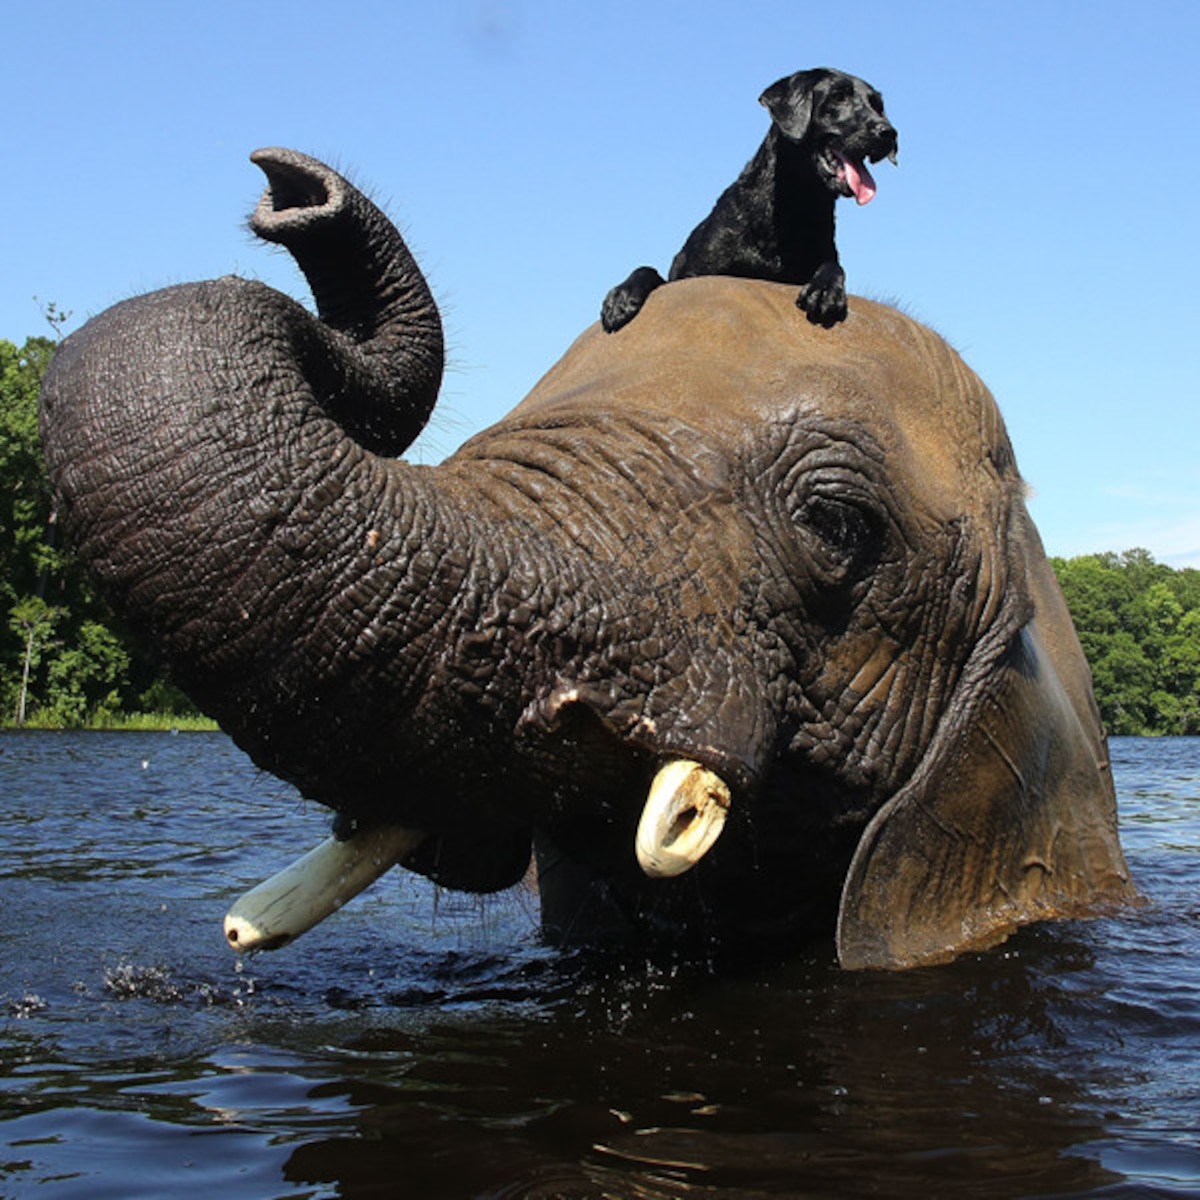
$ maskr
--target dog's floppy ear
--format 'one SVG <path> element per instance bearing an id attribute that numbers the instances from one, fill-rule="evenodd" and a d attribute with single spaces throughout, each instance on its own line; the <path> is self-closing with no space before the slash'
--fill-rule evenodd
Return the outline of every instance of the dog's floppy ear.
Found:
<path id="1" fill-rule="evenodd" d="M 813 69 L 794 73 L 769 86 L 758 99 L 767 108 L 773 121 L 785 136 L 796 141 L 803 139 L 807 132 L 812 119 L 814 86 L 822 72 Z"/>

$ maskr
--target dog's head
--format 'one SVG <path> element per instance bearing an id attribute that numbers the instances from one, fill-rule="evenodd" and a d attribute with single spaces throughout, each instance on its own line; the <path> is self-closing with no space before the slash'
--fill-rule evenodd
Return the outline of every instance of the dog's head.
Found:
<path id="1" fill-rule="evenodd" d="M 860 205 L 868 202 L 875 194 L 875 183 L 865 164 L 886 158 L 896 163 L 899 135 L 885 115 L 882 95 L 864 80 L 834 69 L 818 68 L 794 73 L 769 86 L 759 98 L 784 138 L 811 146 L 814 167 L 827 188 L 837 195 L 854 197 Z"/>

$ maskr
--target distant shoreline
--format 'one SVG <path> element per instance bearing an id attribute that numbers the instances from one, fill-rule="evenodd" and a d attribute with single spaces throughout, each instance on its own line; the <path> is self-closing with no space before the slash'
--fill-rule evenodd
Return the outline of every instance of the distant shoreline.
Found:
<path id="1" fill-rule="evenodd" d="M 103 732 L 220 732 L 219 724 L 209 718 L 197 715 L 184 715 L 164 713 L 129 713 L 108 715 L 99 720 L 80 725 L 65 725 L 39 721 L 36 717 L 20 725 L 10 722 L 0 724 L 0 731 Z"/>

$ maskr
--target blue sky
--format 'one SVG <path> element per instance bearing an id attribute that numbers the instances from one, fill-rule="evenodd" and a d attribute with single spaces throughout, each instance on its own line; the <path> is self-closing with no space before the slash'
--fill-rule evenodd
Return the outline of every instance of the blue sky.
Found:
<path id="1" fill-rule="evenodd" d="M 879 86 L 900 132 L 900 166 L 878 168 L 879 195 L 866 209 L 839 204 L 839 244 L 852 291 L 895 302 L 951 340 L 997 395 L 1033 496 L 1030 508 L 1053 555 L 1142 546 L 1172 565 L 1200 565 L 1200 326 L 1196 132 L 1200 125 L 1200 4 L 1190 0 L 999 0 L 824 4 L 803 1 L 495 0 L 151 3 L 5 0 L 0 109 L 8 118 L 0 212 L 0 338 L 48 332 L 35 297 L 73 312 L 68 330 L 122 297 L 172 283 L 236 271 L 302 296 L 303 282 L 280 253 L 255 244 L 244 225 L 262 182 L 246 155 L 259 145 L 291 145 L 334 163 L 385 205 L 412 243 L 443 306 L 452 360 L 438 413 L 416 453 L 433 462 L 510 409 L 596 314 L 605 290 L 643 261 L 666 267 L 683 239 L 751 155 L 767 128 L 756 96 L 772 81 L 803 66 L 838 65 Z"/>

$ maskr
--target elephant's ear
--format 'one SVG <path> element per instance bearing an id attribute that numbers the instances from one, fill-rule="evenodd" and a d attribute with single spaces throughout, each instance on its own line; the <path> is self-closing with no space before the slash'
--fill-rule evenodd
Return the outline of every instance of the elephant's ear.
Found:
<path id="1" fill-rule="evenodd" d="M 869 824 L 857 849 L 844 886 L 837 935 L 839 959 L 844 967 L 892 969 L 946 961 L 963 951 L 997 945 L 1019 926 L 1042 919 L 1096 915 L 1137 899 L 1117 838 L 1115 798 L 1105 744 L 1086 680 L 1081 693 L 1077 668 L 1084 663 L 1068 619 L 1064 635 L 1059 621 L 1051 621 L 1050 638 L 1043 638 L 1037 621 L 1024 627 L 1004 667 L 1000 685 L 970 718 L 968 733 L 946 761 L 896 795 Z M 1069 640 L 1071 653 L 1063 654 L 1054 633 Z"/>

